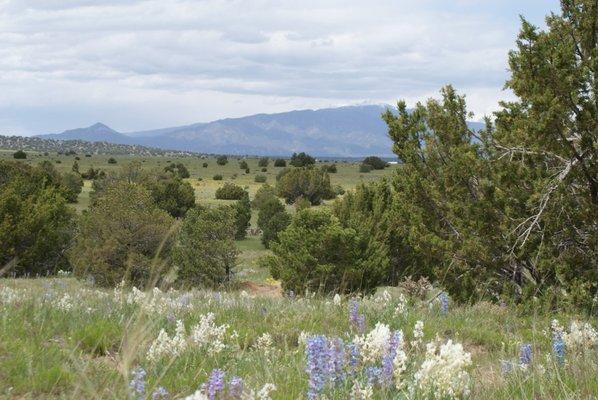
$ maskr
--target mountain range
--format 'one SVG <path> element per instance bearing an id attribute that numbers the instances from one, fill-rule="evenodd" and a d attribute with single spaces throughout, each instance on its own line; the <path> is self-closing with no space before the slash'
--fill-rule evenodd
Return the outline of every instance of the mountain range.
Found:
<path id="1" fill-rule="evenodd" d="M 229 118 L 203 123 L 144 131 L 121 133 L 99 122 L 89 127 L 69 130 L 56 134 L 38 135 L 43 138 L 65 140 L 103 141 L 116 144 L 139 145 L 164 149 L 219 154 L 237 154 L 279 156 L 286 156 L 294 152 L 304 151 L 315 156 L 342 157 L 361 157 L 371 155 L 376 155 L 385 157 L 392 156 L 391 143 L 387 133 L 387 127 L 380 115 L 391 106 L 383 105 L 359 105 L 313 110 L 301 110 L 271 114 L 259 114 L 237 118 Z M 470 128 L 479 129 L 484 125 L 471 121 Z"/>

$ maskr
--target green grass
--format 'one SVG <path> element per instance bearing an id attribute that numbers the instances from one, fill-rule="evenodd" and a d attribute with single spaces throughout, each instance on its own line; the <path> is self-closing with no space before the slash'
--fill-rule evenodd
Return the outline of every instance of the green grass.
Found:
<path id="1" fill-rule="evenodd" d="M 212 368 L 221 368 L 230 376 L 243 376 L 248 387 L 259 388 L 267 382 L 277 385 L 273 399 L 303 399 L 307 388 L 304 349 L 298 342 L 301 332 L 339 337 L 349 341 L 355 334 L 348 320 L 348 298 L 336 306 L 328 297 L 291 300 L 280 297 L 262 296 L 244 297 L 237 292 L 221 293 L 219 299 L 210 291 L 193 291 L 189 309 L 179 309 L 169 306 L 151 307 L 148 302 L 128 305 L 125 292 L 122 302 L 115 299 L 113 291 L 95 288 L 71 278 L 46 278 L 38 279 L 0 280 L 0 398 L 70 399 L 81 398 L 126 398 L 130 370 L 139 365 L 148 372 L 148 388 L 162 385 L 177 399 L 195 391 L 204 382 Z M 451 306 L 448 315 L 441 315 L 436 308 L 431 309 L 424 303 L 412 301 L 403 315 L 394 313 L 398 299 L 394 297 L 388 303 L 380 303 L 373 298 L 361 300 L 360 309 L 365 313 L 367 332 L 378 322 L 386 323 L 393 329 L 402 329 L 408 343 L 413 339 L 412 329 L 417 320 L 424 320 L 424 342 L 451 339 L 462 344 L 473 360 L 470 368 L 472 397 L 484 399 L 530 399 L 590 398 L 598 394 L 598 352 L 595 345 L 578 354 L 568 350 L 566 365 L 558 366 L 547 355 L 551 353 L 550 321 L 557 317 L 564 325 L 573 319 L 583 320 L 584 316 L 558 313 L 527 315 L 515 306 L 501 307 L 487 303 L 464 306 Z M 214 312 L 216 324 L 227 324 L 223 351 L 213 354 L 203 349 L 192 346 L 178 356 L 153 363 L 146 358 L 147 349 L 163 327 L 172 337 L 175 327 L 169 315 L 184 322 L 187 331 L 207 312 Z M 533 343 L 534 363 L 532 368 L 505 376 L 501 374 L 500 360 L 516 360 L 521 343 Z M 405 378 L 409 381 L 425 357 L 423 348 L 416 350 L 407 348 L 410 362 Z M 255 347 L 258 337 L 268 332 L 273 338 L 273 353 L 269 357 Z M 349 383 L 327 391 L 328 399 L 348 399 Z M 393 390 L 375 389 L 374 399 L 405 398 L 402 394 Z M 238 245 L 244 252 L 259 251 L 255 238 L 249 238 Z M 72 308 L 63 311 L 56 304 L 66 292 L 71 296 Z M 6 287 L 16 290 L 20 299 L 7 302 Z M 171 292 L 157 297 L 176 300 L 182 293 Z"/>

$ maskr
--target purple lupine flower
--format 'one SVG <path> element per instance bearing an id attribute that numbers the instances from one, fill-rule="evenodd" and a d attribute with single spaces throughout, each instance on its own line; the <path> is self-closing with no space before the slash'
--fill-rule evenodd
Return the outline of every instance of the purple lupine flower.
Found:
<path id="1" fill-rule="evenodd" d="M 522 344 L 520 348 L 520 352 L 519 357 L 520 365 L 525 366 L 527 366 L 531 364 L 532 360 L 532 345 L 530 344 Z"/>
<path id="2" fill-rule="evenodd" d="M 219 369 L 214 369 L 211 373 L 206 384 L 205 384 L 203 389 L 209 400 L 216 400 L 216 395 L 224 390 L 224 384 L 225 386 L 224 379 L 225 375 L 223 371 Z"/>
<path id="3" fill-rule="evenodd" d="M 243 379 L 237 376 L 233 376 L 230 380 L 228 386 L 228 396 L 232 399 L 241 399 L 244 389 L 244 384 Z"/>
<path id="4" fill-rule="evenodd" d="M 222 296 L 220 292 L 214 292 L 213 296 L 214 300 L 218 303 L 220 303 L 222 299 Z"/>
<path id="5" fill-rule="evenodd" d="M 445 292 L 441 292 L 438 297 L 439 298 L 441 314 L 445 315 L 448 313 L 449 307 L 449 297 L 447 293 Z"/>
<path id="6" fill-rule="evenodd" d="M 174 323 L 176 321 L 176 317 L 174 313 L 173 312 L 169 312 L 166 317 L 167 321 L 170 323 Z"/>
<path id="7" fill-rule="evenodd" d="M 330 380 L 333 382 L 339 382 L 344 381 L 345 377 L 345 346 L 343 340 L 339 338 L 336 338 L 329 341 L 329 348 L 328 355 L 330 364 L 329 369 Z"/>
<path id="8" fill-rule="evenodd" d="M 365 329 L 365 317 L 363 314 L 359 314 L 359 304 L 356 299 L 352 299 L 349 304 L 349 319 L 350 323 L 359 333 L 363 333 Z"/>
<path id="9" fill-rule="evenodd" d="M 327 380 L 327 369 L 329 364 L 328 359 L 328 342 L 326 337 L 319 335 L 308 337 L 306 344 L 306 350 L 307 362 L 306 371 L 309 377 L 307 397 L 311 400 L 316 399 L 318 395 L 323 390 Z"/>
<path id="10" fill-rule="evenodd" d="M 156 400 L 165 399 L 168 397 L 168 393 L 166 389 L 164 387 L 160 386 L 154 390 L 151 397 L 153 399 L 151 400 Z"/>
<path id="11" fill-rule="evenodd" d="M 134 396 L 139 399 L 143 399 L 145 396 L 145 389 L 146 381 L 145 383 L 146 374 L 145 370 L 141 367 L 137 367 L 132 373 L 133 379 L 130 381 L 129 386 Z"/>
<path id="12" fill-rule="evenodd" d="M 395 331 L 390 337 L 386 354 L 382 358 L 382 383 L 386 385 L 391 384 L 394 371 L 394 360 L 396 356 L 398 346 L 402 340 L 402 333 L 399 331 Z"/>
<path id="13" fill-rule="evenodd" d="M 505 360 L 501 360 L 501 371 L 502 375 L 508 375 L 513 369 L 513 362 Z"/>
<path id="14" fill-rule="evenodd" d="M 560 334 L 555 334 L 553 338 L 552 348 L 554 356 L 559 364 L 562 365 L 564 364 L 565 356 L 565 350 L 566 352 L 565 344 Z"/>
<path id="15" fill-rule="evenodd" d="M 366 370 L 367 382 L 369 386 L 373 386 L 377 385 L 381 383 L 381 376 L 382 370 L 378 367 L 367 367 Z"/>
<path id="16" fill-rule="evenodd" d="M 346 349 L 349 354 L 349 373 L 353 376 L 357 372 L 357 368 L 359 363 L 359 356 L 360 358 L 359 349 L 358 347 L 355 343 L 351 342 L 346 345 Z"/>

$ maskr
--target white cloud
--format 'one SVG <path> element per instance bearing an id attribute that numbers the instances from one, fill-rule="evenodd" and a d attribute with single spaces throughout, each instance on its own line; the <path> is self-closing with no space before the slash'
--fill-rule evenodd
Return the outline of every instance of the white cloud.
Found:
<path id="1" fill-rule="evenodd" d="M 100 120 L 122 131 L 153 128 L 261 112 L 270 112 L 364 102 L 394 102 L 398 97 L 413 102 L 436 94 L 443 84 L 452 83 L 468 96 L 470 106 L 480 117 L 496 108 L 497 100 L 507 95 L 500 92 L 506 76 L 506 53 L 513 43 L 518 26 L 519 1 L 507 0 L 500 6 L 481 1 L 463 0 L 455 3 L 429 0 L 414 2 L 405 0 L 353 1 L 183 0 L 0 0 L 0 129 L 23 133 L 40 133 L 87 125 Z M 548 5 L 529 0 L 534 15 L 548 13 Z"/>

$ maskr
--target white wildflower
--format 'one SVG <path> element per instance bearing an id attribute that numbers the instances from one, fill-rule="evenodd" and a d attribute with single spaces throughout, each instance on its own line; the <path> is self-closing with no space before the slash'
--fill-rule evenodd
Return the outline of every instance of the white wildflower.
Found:
<path id="1" fill-rule="evenodd" d="M 15 303 L 21 300 L 22 297 L 20 293 L 16 290 L 9 287 L 4 287 L 0 288 L 0 303 L 4 304 L 5 305 L 10 305 Z"/>
<path id="2" fill-rule="evenodd" d="M 404 386 L 405 382 L 403 378 L 403 374 L 407 368 L 407 355 L 404 350 L 403 341 L 402 339 L 397 350 L 396 355 L 393 361 L 393 372 L 395 383 L 396 388 L 400 389 Z"/>
<path id="3" fill-rule="evenodd" d="M 263 353 L 266 357 L 270 356 L 274 352 L 272 336 L 268 333 L 263 333 L 262 335 L 258 337 L 255 344 L 255 348 Z"/>
<path id="4" fill-rule="evenodd" d="M 171 339 L 165 330 L 161 329 L 158 336 L 151 345 L 146 356 L 150 362 L 155 362 L 164 357 L 175 357 L 182 353 L 187 346 L 186 334 L 184 325 L 181 320 L 177 320 L 175 334 Z"/>
<path id="5" fill-rule="evenodd" d="M 407 309 L 407 300 L 403 293 L 400 293 L 397 300 L 397 305 L 395 309 L 395 316 L 400 316 L 406 313 Z"/>
<path id="6" fill-rule="evenodd" d="M 258 400 L 271 400 L 270 393 L 276 390 L 276 386 L 275 385 L 270 383 L 266 383 L 258 392 L 256 398 Z"/>
<path id="7" fill-rule="evenodd" d="M 373 397 L 373 388 L 369 385 L 365 385 L 362 387 L 360 383 L 356 381 L 353 385 L 351 390 L 350 399 L 353 400 L 371 400 Z"/>
<path id="8" fill-rule="evenodd" d="M 426 358 L 419 369 L 414 376 L 414 386 L 413 390 L 430 395 L 434 398 L 453 398 L 466 397 L 469 392 L 469 375 L 466 369 L 471 363 L 471 357 L 469 353 L 465 352 L 461 344 L 452 342 L 450 339 L 438 349 L 435 343 L 431 342 L 427 345 Z"/>
<path id="9" fill-rule="evenodd" d="M 424 333 L 423 330 L 424 325 L 423 321 L 419 320 L 415 322 L 413 333 L 413 340 L 411 344 L 412 348 L 419 348 L 423 342 Z"/>
<path id="10" fill-rule="evenodd" d="M 391 334 L 391 331 L 388 325 L 378 322 L 374 328 L 366 335 L 359 336 L 355 337 L 354 342 L 358 347 L 363 361 L 367 364 L 376 362 L 386 353 Z"/>
<path id="11" fill-rule="evenodd" d="M 570 325 L 569 332 L 564 332 L 562 336 L 564 342 L 568 349 L 578 352 L 595 345 L 598 341 L 598 332 L 594 329 L 590 323 L 581 323 L 573 320 Z"/>
<path id="12" fill-rule="evenodd" d="M 333 298 L 333 303 L 336 307 L 337 306 L 341 305 L 341 298 L 339 294 L 337 292 Z"/>
<path id="13" fill-rule="evenodd" d="M 185 397 L 184 400 L 209 400 L 207 396 L 201 390 L 197 390 L 196 392 L 190 395 Z"/>
<path id="14" fill-rule="evenodd" d="M 223 342 L 225 333 L 228 328 L 228 325 L 221 325 L 219 326 L 214 323 L 215 316 L 212 312 L 207 314 L 200 316 L 200 323 L 191 328 L 191 332 L 190 336 L 192 341 L 201 348 L 206 348 L 210 354 L 216 354 L 223 350 L 225 346 Z"/>
<path id="15" fill-rule="evenodd" d="M 62 297 L 56 301 L 52 303 L 54 307 L 62 311 L 69 311 L 73 308 L 73 304 L 71 296 L 67 293 L 64 293 Z"/>

